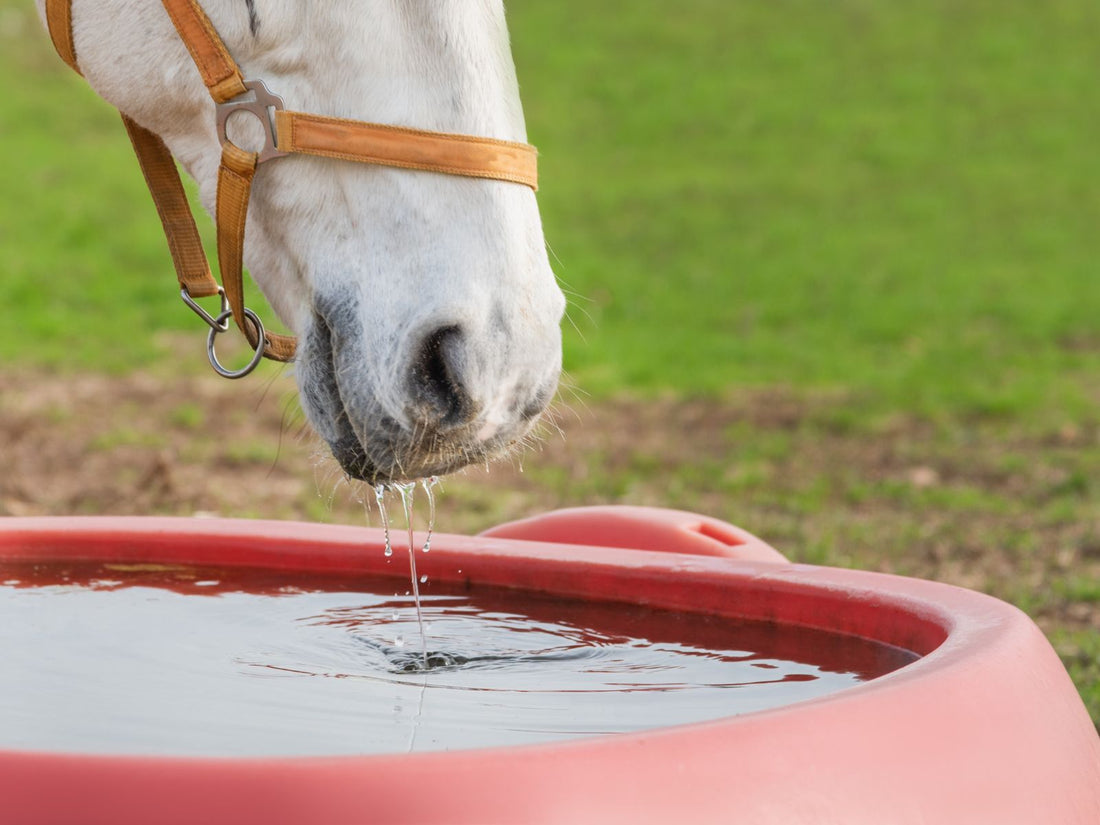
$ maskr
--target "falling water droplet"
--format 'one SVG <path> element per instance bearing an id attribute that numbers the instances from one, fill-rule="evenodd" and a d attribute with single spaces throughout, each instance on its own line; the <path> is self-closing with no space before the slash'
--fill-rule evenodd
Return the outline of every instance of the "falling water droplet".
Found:
<path id="1" fill-rule="evenodd" d="M 389 521 L 385 503 L 385 498 L 386 486 L 383 484 L 379 484 L 374 487 L 375 497 L 380 513 L 385 539 L 384 556 L 391 557 L 393 552 L 391 542 L 389 528 Z"/>
<path id="2" fill-rule="evenodd" d="M 421 484 L 425 492 L 429 508 L 429 516 L 426 537 L 422 549 L 424 553 L 430 552 L 431 540 L 433 534 L 436 514 L 435 499 L 433 488 L 439 484 L 439 480 L 437 476 L 433 476 L 421 480 Z"/>
<path id="3" fill-rule="evenodd" d="M 429 580 L 427 575 L 421 575 L 419 579 L 420 584 L 421 583 L 425 583 Z"/>

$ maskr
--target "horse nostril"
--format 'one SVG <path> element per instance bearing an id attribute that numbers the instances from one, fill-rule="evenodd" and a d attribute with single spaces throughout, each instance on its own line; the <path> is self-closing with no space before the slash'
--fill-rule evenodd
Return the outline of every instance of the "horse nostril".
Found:
<path id="1" fill-rule="evenodd" d="M 461 377 L 465 358 L 463 348 L 463 333 L 458 326 L 452 325 L 438 328 L 425 337 L 413 361 L 411 373 L 411 398 L 422 410 L 425 418 L 436 426 L 457 426 L 467 422 L 474 413 L 472 401 Z"/>

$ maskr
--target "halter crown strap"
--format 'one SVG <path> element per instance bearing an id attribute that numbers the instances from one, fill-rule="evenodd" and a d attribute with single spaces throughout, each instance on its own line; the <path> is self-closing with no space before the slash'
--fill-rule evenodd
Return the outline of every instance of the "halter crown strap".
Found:
<path id="1" fill-rule="evenodd" d="M 163 4 L 201 75 L 204 83 L 215 102 L 223 103 L 246 92 L 244 80 L 238 66 L 229 53 L 204 11 L 194 0 L 164 0 Z"/>
<path id="2" fill-rule="evenodd" d="M 213 279 L 174 159 L 160 137 L 122 115 L 162 224 L 184 298 L 211 326 L 207 349 L 216 370 L 232 378 L 248 373 L 258 360 L 258 354 L 281 362 L 293 359 L 296 339 L 265 332 L 258 318 L 244 306 L 242 275 L 245 224 L 253 176 L 259 163 L 291 152 L 386 166 L 518 183 L 537 191 L 537 150 L 528 144 L 466 135 L 428 131 L 282 110 L 280 98 L 270 95 L 260 81 L 247 81 L 197 0 L 161 0 L 219 110 L 219 129 L 223 142 L 215 215 L 218 255 L 224 287 Z M 258 353 L 247 369 L 231 374 L 218 364 L 212 350 L 215 333 L 223 331 L 230 314 Z M 247 152 L 232 144 L 224 135 L 225 121 L 233 108 L 247 108 L 262 119 L 269 132 L 269 146 L 259 153 Z M 46 0 L 47 26 L 56 51 L 71 68 L 80 74 L 73 37 L 71 0 Z M 215 319 L 200 309 L 191 299 L 223 293 L 223 312 Z M 242 100 L 261 91 L 264 96 L 259 105 Z M 268 101 L 275 102 L 274 123 L 267 120 Z"/>

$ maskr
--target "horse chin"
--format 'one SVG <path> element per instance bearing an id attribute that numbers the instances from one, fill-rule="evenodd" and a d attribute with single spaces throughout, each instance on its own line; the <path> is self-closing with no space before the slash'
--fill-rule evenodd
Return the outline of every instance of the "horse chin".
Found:
<path id="1" fill-rule="evenodd" d="M 348 477 L 374 485 L 405 482 L 451 473 L 472 464 L 489 462 L 508 454 L 529 430 L 535 420 L 506 432 L 482 440 L 475 423 L 456 431 L 441 433 L 421 430 L 419 436 L 414 437 L 390 419 L 382 418 L 383 426 L 371 435 L 360 437 L 350 424 L 346 412 L 334 423 L 341 432 L 337 439 L 327 440 L 330 451 Z"/>
<path id="2" fill-rule="evenodd" d="M 425 454 L 383 443 L 363 445 L 357 440 L 345 440 L 328 445 L 347 477 L 375 485 L 407 482 L 454 472 L 473 463 L 490 461 L 507 453 L 517 441 L 500 441 L 495 438 L 492 444 L 472 442 L 452 447 L 444 452 Z"/>

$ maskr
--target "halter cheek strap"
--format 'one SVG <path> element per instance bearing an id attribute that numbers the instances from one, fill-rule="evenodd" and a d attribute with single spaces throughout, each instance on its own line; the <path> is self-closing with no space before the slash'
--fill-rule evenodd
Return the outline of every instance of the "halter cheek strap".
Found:
<path id="1" fill-rule="evenodd" d="M 294 358 L 296 339 L 266 332 L 259 318 L 244 305 L 242 270 L 245 224 L 252 182 L 259 164 L 292 153 L 516 183 L 537 189 L 537 151 L 528 144 L 457 134 L 433 132 L 283 110 L 282 99 L 270 93 L 261 80 L 247 82 L 197 0 L 161 0 L 216 105 L 217 125 L 223 148 L 218 178 L 215 214 L 221 287 L 212 275 L 174 159 L 161 138 L 122 114 L 126 127 L 164 229 L 184 301 L 209 324 L 208 353 L 213 367 L 225 377 L 239 378 L 252 370 L 262 356 L 283 362 Z M 80 72 L 73 39 L 71 0 L 46 0 L 47 27 L 58 54 L 75 71 Z M 213 350 L 216 335 L 227 330 L 231 316 L 256 350 L 253 360 L 242 370 L 230 371 L 220 365 Z M 260 152 L 248 152 L 234 145 L 225 134 L 230 115 L 243 109 L 258 118 L 266 130 L 266 144 Z M 220 294 L 223 306 L 217 316 L 209 315 L 194 299 Z"/>

